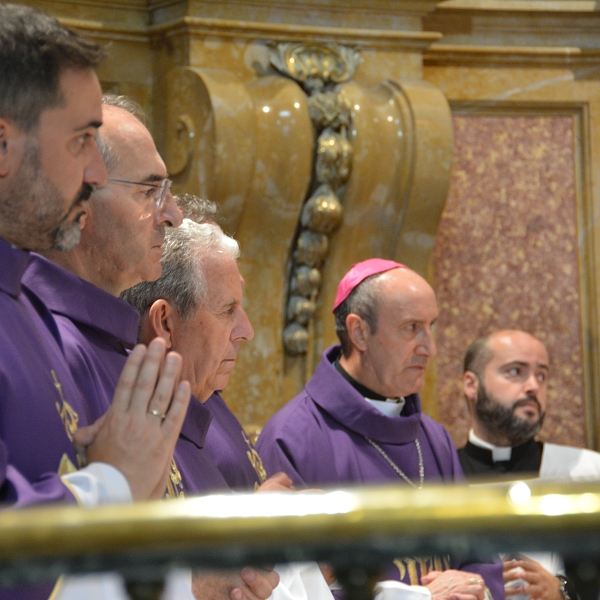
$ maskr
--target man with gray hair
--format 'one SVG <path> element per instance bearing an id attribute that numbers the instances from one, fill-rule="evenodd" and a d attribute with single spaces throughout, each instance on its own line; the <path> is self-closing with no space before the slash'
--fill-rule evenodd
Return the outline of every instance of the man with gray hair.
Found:
<path id="1" fill-rule="evenodd" d="M 226 388 L 242 342 L 252 339 L 254 332 L 242 305 L 243 281 L 237 265 L 239 251 L 237 242 L 224 234 L 213 222 L 199 224 L 186 219 L 179 229 L 168 232 L 162 259 L 163 274 L 159 280 L 140 284 L 124 293 L 123 297 L 139 311 L 142 317 L 141 340 L 151 339 L 157 335 L 165 339 L 168 347 L 180 353 L 183 359 L 183 372 L 191 381 L 195 403 L 210 405 L 213 418 L 204 448 L 200 448 L 187 436 L 194 423 L 185 422 L 177 447 L 180 456 L 186 456 L 184 463 L 190 467 L 199 461 L 213 461 L 213 468 L 221 474 L 221 481 L 208 481 L 196 491 L 205 493 L 243 488 L 261 491 L 289 489 L 290 480 L 281 472 L 265 481 L 265 472 L 258 454 L 244 432 L 242 426 L 215 391 Z M 292 589 L 306 598 L 332 600 L 328 587 L 315 563 L 277 566 L 282 581 L 273 593 L 273 599 L 291 597 Z M 210 433 L 216 426 L 218 435 L 211 437 Z"/>

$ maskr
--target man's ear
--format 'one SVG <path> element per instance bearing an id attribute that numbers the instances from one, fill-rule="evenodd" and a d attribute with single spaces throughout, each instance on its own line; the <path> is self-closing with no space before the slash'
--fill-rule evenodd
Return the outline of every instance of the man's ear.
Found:
<path id="1" fill-rule="evenodd" d="M 351 344 L 359 351 L 364 352 L 367 347 L 367 341 L 371 333 L 368 323 L 358 315 L 351 312 L 346 318 L 346 326 Z"/>
<path id="2" fill-rule="evenodd" d="M 160 299 L 154 302 L 150 308 L 147 318 L 143 326 L 143 340 L 147 343 L 156 337 L 161 337 L 167 342 L 167 349 L 172 349 L 174 342 L 174 332 L 176 312 L 168 301 Z"/>
<path id="3" fill-rule="evenodd" d="M 474 372 L 470 371 L 465 371 L 462 378 L 463 390 L 464 394 L 467 399 L 470 410 L 475 401 L 476 401 L 479 387 L 479 378 Z"/>
<path id="4" fill-rule="evenodd" d="M 18 167 L 22 159 L 26 135 L 15 125 L 9 122 L 4 119 L 0 118 L 0 178 L 6 177 L 10 172 Z"/>

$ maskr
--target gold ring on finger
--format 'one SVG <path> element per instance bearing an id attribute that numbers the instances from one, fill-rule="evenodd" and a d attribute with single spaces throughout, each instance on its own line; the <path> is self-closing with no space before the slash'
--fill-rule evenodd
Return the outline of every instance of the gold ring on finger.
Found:
<path id="1" fill-rule="evenodd" d="M 481 584 L 481 580 L 479 578 L 475 577 L 471 577 L 469 580 L 469 583 L 478 585 Z"/>
<path id="2" fill-rule="evenodd" d="M 163 412 L 157 409 L 149 409 L 148 412 L 150 414 L 161 418 L 161 420 L 164 420 L 166 418 L 166 414 Z"/>

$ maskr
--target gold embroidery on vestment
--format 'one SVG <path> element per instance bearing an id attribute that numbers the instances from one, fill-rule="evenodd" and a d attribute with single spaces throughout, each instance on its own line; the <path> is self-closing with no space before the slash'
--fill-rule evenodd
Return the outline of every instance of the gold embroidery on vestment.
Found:
<path id="1" fill-rule="evenodd" d="M 407 575 L 409 585 L 421 585 L 421 578 L 433 570 L 442 571 L 450 569 L 451 565 L 449 556 L 433 556 L 431 557 L 407 557 L 397 558 L 393 561 L 399 571 L 400 577 L 400 581 L 406 582 Z"/>
<path id="2" fill-rule="evenodd" d="M 266 471 L 263 464 L 262 460 L 244 430 L 241 430 L 242 435 L 249 449 L 246 454 L 256 473 L 259 479 L 260 483 L 266 482 Z"/>
<path id="3" fill-rule="evenodd" d="M 173 458 L 171 466 L 169 477 L 167 484 L 167 490 L 165 494 L 165 498 L 168 499 L 185 498 L 184 488 L 180 472 L 174 459 Z"/>
<path id="4" fill-rule="evenodd" d="M 77 431 L 79 418 L 77 413 L 65 399 L 62 386 L 59 381 L 55 371 L 52 368 L 51 373 L 55 387 L 60 397 L 62 404 L 57 401 L 55 405 L 63 423 L 67 436 L 72 443 L 74 433 Z"/>
<path id="5" fill-rule="evenodd" d="M 62 476 L 65 475 L 76 472 L 78 470 L 73 463 L 69 457 L 65 452 L 61 459 L 58 470 L 58 475 Z"/>

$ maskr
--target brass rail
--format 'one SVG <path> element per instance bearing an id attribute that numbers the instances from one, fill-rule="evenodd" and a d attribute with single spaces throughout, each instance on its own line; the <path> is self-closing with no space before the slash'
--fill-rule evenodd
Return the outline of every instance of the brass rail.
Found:
<path id="1" fill-rule="evenodd" d="M 172 501 L 163 501 L 85 509 L 74 507 L 49 507 L 0 512 L 0 584 L 50 579 L 66 572 L 118 569 L 130 580 L 160 580 L 171 565 L 217 567 L 304 560 L 328 560 L 343 571 L 358 566 L 368 569 L 397 556 L 449 554 L 464 558 L 501 551 L 553 550 L 577 560 L 600 558 L 600 484 L 559 485 L 522 483 L 489 488 L 427 487 L 422 490 L 403 489 L 397 486 L 347 489 L 316 492 L 219 495 Z"/>

